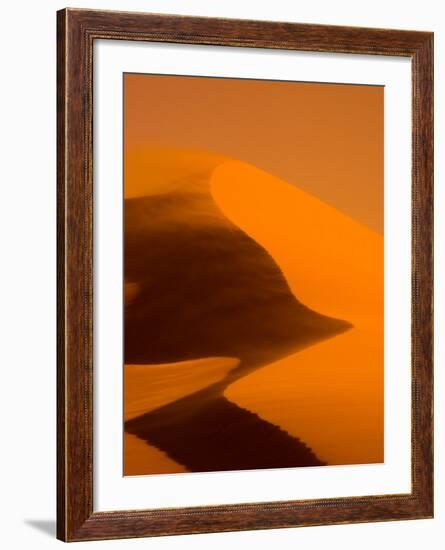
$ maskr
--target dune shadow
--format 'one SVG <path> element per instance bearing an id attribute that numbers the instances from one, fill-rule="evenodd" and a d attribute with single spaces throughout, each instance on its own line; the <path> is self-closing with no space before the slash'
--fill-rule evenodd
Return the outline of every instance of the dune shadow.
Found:
<path id="1" fill-rule="evenodd" d="M 125 430 L 150 444 L 155 446 L 167 453 L 172 459 L 194 472 L 202 472 L 306 466 L 320 466 L 325 464 L 306 445 L 277 426 L 262 419 L 257 415 L 236 405 L 223 397 L 206 399 L 205 391 L 197 393 L 126 422 Z"/>
<path id="2" fill-rule="evenodd" d="M 126 422 L 125 430 L 161 450 L 191 471 L 215 471 L 322 465 L 323 464 L 304 443 L 272 424 L 228 401 L 223 394 L 228 385 L 252 371 L 351 328 L 351 323 L 315 312 L 299 301 L 290 288 L 279 266 L 263 247 L 226 218 L 213 200 L 205 180 L 184 182 L 184 187 L 167 194 L 125 200 L 125 281 L 129 291 L 125 305 L 125 364 L 161 364 L 211 357 L 229 357 L 238 359 L 240 364 L 219 383 Z"/>

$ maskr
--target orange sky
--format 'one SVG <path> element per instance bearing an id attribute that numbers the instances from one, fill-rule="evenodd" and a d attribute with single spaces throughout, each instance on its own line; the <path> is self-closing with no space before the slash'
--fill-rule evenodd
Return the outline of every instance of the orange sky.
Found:
<path id="1" fill-rule="evenodd" d="M 125 138 L 126 152 L 144 146 L 202 150 L 234 158 L 254 165 L 314 195 L 372 229 L 383 234 L 383 112 L 384 88 L 379 86 L 344 85 L 194 77 L 126 74 L 124 78 Z"/>

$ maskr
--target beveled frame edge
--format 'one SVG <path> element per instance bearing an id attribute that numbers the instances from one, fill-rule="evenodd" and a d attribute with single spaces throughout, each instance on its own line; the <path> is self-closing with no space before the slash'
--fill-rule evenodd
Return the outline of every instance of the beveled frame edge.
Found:
<path id="1" fill-rule="evenodd" d="M 426 518 L 433 518 L 433 325 L 433 33 L 424 32 L 194 17 L 72 9 L 57 11 L 57 210 L 58 296 L 57 381 L 57 537 L 63 541 L 89 540 L 260 529 L 346 523 Z M 92 182 L 92 87 L 93 43 L 94 39 L 107 39 L 166 42 L 403 56 L 412 58 L 412 153 L 412 208 L 412 492 L 407 494 L 210 506 L 171 509 L 93 512 L 93 369 L 92 338 L 93 325 Z"/>

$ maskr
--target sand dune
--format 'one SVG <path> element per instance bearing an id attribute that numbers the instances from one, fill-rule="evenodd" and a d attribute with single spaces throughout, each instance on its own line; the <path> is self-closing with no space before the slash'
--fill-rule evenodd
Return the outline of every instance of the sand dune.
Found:
<path id="1" fill-rule="evenodd" d="M 320 458 L 332 464 L 383 462 L 383 237 L 308 194 L 253 167 L 235 161 L 218 166 L 213 175 L 212 190 L 215 200 L 226 216 L 268 250 L 280 266 L 290 287 L 307 305 L 329 315 L 348 319 L 354 325 L 351 330 L 334 338 L 303 350 L 253 373 L 229 387 L 224 394 L 232 401 L 255 412 L 307 442 Z M 253 208 L 250 202 L 253 196 L 255 203 Z"/>
<path id="2" fill-rule="evenodd" d="M 281 268 L 292 291 L 309 307 L 330 316 L 357 319 L 374 323 L 376 319 L 380 322 L 383 309 L 383 237 L 375 232 L 313 196 L 292 185 L 250 165 L 235 160 L 219 164 L 212 174 L 211 189 L 214 200 L 225 216 L 267 250 Z"/>
<path id="3" fill-rule="evenodd" d="M 172 150 L 153 153 L 157 163 L 155 185 L 140 177 L 141 169 L 149 173 L 150 156 L 142 153 L 130 163 L 125 222 L 125 270 L 127 293 L 125 320 L 125 412 L 127 433 L 125 447 L 126 474 L 190 470 L 199 471 L 305 465 L 381 462 L 383 455 L 383 238 L 315 198 L 251 166 L 214 156 Z M 146 445 L 154 444 L 168 455 Z"/>
<path id="4" fill-rule="evenodd" d="M 265 249 L 230 221 L 216 205 L 210 192 L 209 177 L 192 176 L 181 180 L 181 186 L 165 193 L 125 200 L 125 285 L 138 289 L 125 306 L 125 363 L 130 364 L 169 363 L 205 357 L 232 357 L 240 359 L 242 371 L 271 362 L 310 344 L 348 329 L 350 325 L 347 321 L 323 315 L 305 306 L 291 290 L 279 266 Z"/>
<path id="5" fill-rule="evenodd" d="M 239 361 L 231 358 L 206 358 L 194 361 L 185 361 L 180 363 L 157 365 L 126 365 L 124 369 L 124 384 L 126 398 L 124 416 L 126 421 L 165 405 L 208 386 L 224 378 L 227 373 L 238 365 Z M 188 471 L 185 467 L 172 459 L 164 452 L 137 437 L 126 432 L 124 443 L 125 454 L 124 469 L 125 475 L 140 475 L 144 473 L 176 473 Z"/>
<path id="6" fill-rule="evenodd" d="M 124 365 L 124 381 L 126 394 L 130 396 L 126 403 L 124 418 L 128 420 L 168 404 L 222 380 L 230 370 L 234 369 L 239 363 L 239 359 L 219 357 L 211 357 L 195 360 L 191 360 L 178 363 L 150 365 Z"/>
<path id="7" fill-rule="evenodd" d="M 261 417 L 273 423 L 306 442 L 320 459 L 330 464 L 354 464 L 383 462 L 383 375 L 381 363 L 383 349 L 369 341 L 371 335 L 365 331 L 353 330 L 304 350 L 255 372 L 236 382 L 225 391 L 225 396 L 235 403 L 256 413 Z"/>

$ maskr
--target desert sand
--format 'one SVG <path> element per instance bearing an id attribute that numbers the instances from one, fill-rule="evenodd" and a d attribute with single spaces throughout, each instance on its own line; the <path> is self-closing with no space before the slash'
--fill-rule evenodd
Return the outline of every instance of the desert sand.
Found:
<path id="1" fill-rule="evenodd" d="M 215 200 L 226 216 L 268 250 L 280 266 L 292 290 L 307 305 L 325 314 L 346 319 L 354 326 L 349 331 L 283 359 L 240 380 L 226 390 L 225 395 L 231 400 L 303 439 L 321 459 L 331 464 L 383 462 L 383 237 L 314 197 L 260 170 L 239 162 L 230 162 L 217 167 L 212 178 L 212 190 Z M 246 207 L 253 196 L 254 207 Z"/>
<path id="2" fill-rule="evenodd" d="M 134 164 L 149 163 L 126 175 L 126 188 L 134 216 L 126 216 L 126 234 L 134 236 L 127 248 L 135 259 L 126 268 L 127 304 L 131 313 L 126 331 L 137 335 L 131 342 L 125 370 L 125 415 L 127 430 L 125 442 L 125 474 L 133 474 L 199 471 L 237 468 L 303 465 L 368 463 L 383 461 L 383 237 L 308 194 L 252 166 L 215 155 L 171 151 L 139 152 Z M 165 297 L 156 293 L 144 274 L 177 278 L 187 291 L 178 303 L 165 306 Z M 232 304 L 229 312 L 222 310 L 217 297 L 205 300 L 205 282 L 194 286 L 199 269 L 204 279 L 234 287 L 224 298 Z M 159 241 L 159 227 L 168 227 L 185 235 L 182 251 L 174 249 L 175 231 L 170 242 L 162 229 L 163 246 L 149 248 L 149 252 L 137 253 L 156 223 L 154 238 Z M 216 254 L 190 270 L 188 242 L 196 242 L 196 234 L 206 237 L 199 246 Z M 175 271 L 152 271 L 154 263 L 166 254 L 176 258 Z M 157 158 L 156 186 L 140 177 L 141 169 L 146 171 L 151 158 Z M 271 445 L 276 450 L 262 460 L 247 450 L 256 443 L 264 456 Z M 206 440 L 211 441 L 218 456 L 213 462 L 206 455 Z M 157 323 L 162 308 L 171 307 L 168 324 Z M 228 252 L 242 244 L 241 263 Z M 221 273 L 217 263 L 218 253 L 227 263 Z M 143 325 L 147 330 L 147 335 L 136 334 L 134 328 Z M 230 443 L 240 449 L 238 453 L 226 453 Z M 183 338 L 173 329 L 182 327 Z M 249 434 L 243 434 L 243 426 L 249 427 Z"/>
<path id="3" fill-rule="evenodd" d="M 124 371 L 124 380 L 125 394 L 128 398 L 125 403 L 124 419 L 128 420 L 172 402 L 224 378 L 231 369 L 237 366 L 238 361 L 230 358 L 207 358 L 194 361 L 185 361 L 180 363 L 157 365 L 126 365 Z M 124 471 L 125 475 L 136 475 L 146 472 L 148 467 L 151 473 L 166 473 L 187 471 L 187 469 L 170 458 L 163 452 L 133 435 L 124 433 L 124 446 L 125 452 Z"/>

